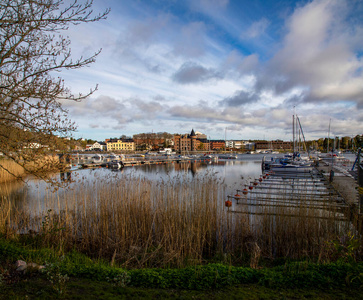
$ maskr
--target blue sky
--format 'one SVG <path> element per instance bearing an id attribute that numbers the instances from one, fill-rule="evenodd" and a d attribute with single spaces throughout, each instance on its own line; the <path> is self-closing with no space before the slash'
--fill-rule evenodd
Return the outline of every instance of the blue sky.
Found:
<path id="1" fill-rule="evenodd" d="M 66 33 L 72 41 L 71 47 L 74 57 L 90 55 L 102 47 L 102 51 L 95 63 L 86 68 L 62 73 L 66 83 L 74 93 L 87 91 L 98 83 L 98 90 L 87 99 L 79 103 L 67 102 L 63 104 L 69 111 L 70 116 L 78 125 L 78 130 L 73 136 L 99 140 L 145 132 L 187 133 L 193 129 L 206 134 L 212 139 L 223 139 L 227 134 L 227 139 L 275 139 L 292 140 L 291 119 L 295 109 L 308 139 L 326 137 L 331 119 L 331 136 L 353 136 L 363 133 L 363 75 L 362 71 L 363 29 L 363 0 L 278 1 L 218 0 L 94 0 L 94 12 L 101 12 L 107 7 L 112 8 L 108 18 L 99 22 L 79 25 L 71 28 Z"/>

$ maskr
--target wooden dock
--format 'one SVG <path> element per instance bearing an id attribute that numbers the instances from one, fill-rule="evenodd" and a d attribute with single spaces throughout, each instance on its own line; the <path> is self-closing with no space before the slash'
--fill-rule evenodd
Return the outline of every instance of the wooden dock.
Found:
<path id="1" fill-rule="evenodd" d="M 337 221 L 342 221 L 351 223 L 359 232 L 363 233 L 363 217 L 359 201 L 359 193 L 358 184 L 354 175 L 348 171 L 351 166 L 337 164 L 332 166 L 328 163 L 321 162 L 312 172 L 306 173 L 299 173 L 290 172 L 285 174 L 269 172 L 261 175 L 261 177 L 251 182 L 243 189 L 237 190 L 235 195 L 229 195 L 226 204 L 230 212 L 247 214 L 252 215 L 261 215 L 300 217 L 311 217 L 319 219 L 324 219 L 331 218 Z"/>

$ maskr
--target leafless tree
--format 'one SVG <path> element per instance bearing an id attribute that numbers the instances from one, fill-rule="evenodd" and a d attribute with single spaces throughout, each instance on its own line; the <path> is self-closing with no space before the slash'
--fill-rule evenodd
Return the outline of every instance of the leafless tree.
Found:
<path id="1" fill-rule="evenodd" d="M 107 17 L 109 9 L 95 15 L 92 9 L 92 1 L 81 1 L 73 0 L 73 2 L 61 0 L 0 0 L 0 151 L 3 155 L 19 164 L 29 172 L 40 176 L 49 166 L 45 162 L 44 157 L 56 149 L 56 136 L 66 136 L 76 129 L 75 125 L 68 117 L 68 113 L 59 102 L 65 100 L 80 101 L 94 92 L 97 86 L 85 94 L 72 94 L 58 73 L 64 70 L 69 70 L 81 68 L 94 62 L 100 50 L 96 51 L 92 56 L 75 59 L 71 57 L 71 40 L 63 35 L 68 30 L 69 26 L 98 21 Z"/>

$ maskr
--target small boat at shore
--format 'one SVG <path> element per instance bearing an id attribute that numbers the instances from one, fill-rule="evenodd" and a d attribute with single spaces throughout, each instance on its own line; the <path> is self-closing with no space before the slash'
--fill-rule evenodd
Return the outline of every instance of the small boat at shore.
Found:
<path id="1" fill-rule="evenodd" d="M 319 155 L 318 156 L 319 159 L 324 160 L 332 160 L 332 159 L 334 160 L 345 159 L 345 158 L 341 153 L 336 151 L 334 151 L 327 153 L 323 153 Z"/>
<path id="2" fill-rule="evenodd" d="M 124 167 L 124 163 L 120 160 L 113 160 L 109 162 L 108 161 L 107 166 L 108 168 L 116 170 L 114 169 L 120 169 Z"/>
<path id="3" fill-rule="evenodd" d="M 233 154 L 221 154 L 217 156 L 219 157 L 217 158 L 222 159 L 237 159 L 237 155 Z"/>
<path id="4" fill-rule="evenodd" d="M 287 163 L 289 164 L 274 165 L 276 164 L 271 165 L 270 170 L 277 173 L 280 172 L 292 172 L 299 173 L 303 172 L 304 173 L 313 171 L 313 167 L 312 164 L 308 163 L 309 164 L 301 164 Z"/>

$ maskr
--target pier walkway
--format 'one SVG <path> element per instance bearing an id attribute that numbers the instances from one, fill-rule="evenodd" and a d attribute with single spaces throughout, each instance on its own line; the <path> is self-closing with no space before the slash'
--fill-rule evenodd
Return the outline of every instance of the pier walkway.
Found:
<path id="1" fill-rule="evenodd" d="M 319 172 L 323 174 L 327 181 L 329 181 L 334 189 L 343 197 L 345 201 L 348 205 L 357 206 L 359 205 L 359 200 L 358 185 L 356 177 L 356 172 L 351 172 L 350 170 L 351 166 L 347 165 L 337 164 L 332 164 L 328 162 L 320 162 L 319 166 L 316 167 Z M 330 172 L 333 171 L 333 173 Z"/>
<path id="2" fill-rule="evenodd" d="M 258 178 L 246 185 L 244 189 L 237 190 L 236 195 L 229 195 L 225 204 L 230 212 L 252 215 L 264 215 L 281 216 L 336 220 L 348 222 L 354 226 L 359 232 L 363 233 L 363 222 L 362 205 L 360 198 L 356 173 L 351 171 L 353 163 L 345 161 L 331 163 L 326 161 L 320 161 L 318 165 L 311 172 L 296 172 L 292 171 L 280 172 L 275 173 L 271 171 L 264 173 Z"/>

